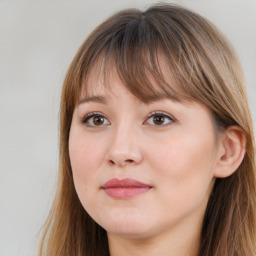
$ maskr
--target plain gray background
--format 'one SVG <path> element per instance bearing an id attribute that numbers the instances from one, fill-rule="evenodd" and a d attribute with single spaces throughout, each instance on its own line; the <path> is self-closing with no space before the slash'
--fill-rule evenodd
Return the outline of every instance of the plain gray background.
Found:
<path id="1" fill-rule="evenodd" d="M 136 7 L 143 8 L 156 1 L 143 0 L 139 1 L 110 0 L 76 1 L 21 1 L 0 1 L 0 208 L 0 256 L 31 256 L 36 254 L 39 238 L 39 230 L 46 217 L 52 201 L 57 179 L 58 159 L 58 112 L 61 87 L 67 69 L 78 48 L 92 29 L 115 11 L 128 7 Z M 220 1 L 179 0 L 175 1 L 165 1 L 182 4 L 198 12 L 209 19 L 223 31 L 233 44 L 239 56 L 243 66 L 248 87 L 249 97 L 254 120 L 256 120 L 256 0 L 224 0 Z"/>

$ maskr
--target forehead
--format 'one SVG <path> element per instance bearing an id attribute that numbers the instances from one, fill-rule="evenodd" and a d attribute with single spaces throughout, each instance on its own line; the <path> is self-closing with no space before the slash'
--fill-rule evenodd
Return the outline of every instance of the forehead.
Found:
<path id="1" fill-rule="evenodd" d="M 169 98 L 175 101 L 180 101 L 191 100 L 189 96 L 185 94 L 179 85 L 178 81 L 174 77 L 169 67 L 164 58 L 158 58 L 157 69 L 154 73 L 149 67 L 141 67 L 141 70 L 135 70 L 131 67 L 121 66 L 113 59 L 107 60 L 102 57 L 96 61 L 87 74 L 85 74 L 80 93 L 80 97 L 91 97 L 103 94 L 107 97 L 115 93 L 115 83 L 123 86 L 132 94 L 142 102 L 147 103 L 164 98 Z"/>
<path id="2" fill-rule="evenodd" d="M 84 80 L 83 87 L 82 86 L 81 96 L 94 97 L 92 96 L 101 95 L 110 96 L 110 94 L 113 94 L 114 90 L 114 84 L 118 83 L 120 84 L 122 83 L 119 77 L 115 68 L 116 67 L 108 68 L 108 70 L 104 70 L 101 64 L 96 63 L 90 71 L 87 76 L 86 80 Z"/>
<path id="3" fill-rule="evenodd" d="M 152 98 L 152 100 L 148 102 L 143 102 L 134 95 L 129 91 L 128 91 L 126 86 L 124 85 L 119 77 L 116 72 L 113 72 L 109 78 L 108 76 L 108 83 L 106 84 L 103 78 L 95 73 L 88 78 L 87 85 L 88 89 L 80 95 L 79 104 L 87 102 L 96 102 L 100 103 L 107 104 L 114 99 L 118 99 L 122 98 L 123 100 L 126 96 L 133 98 L 134 102 L 143 103 L 149 104 L 155 101 L 170 99 L 168 96 L 160 92 Z"/>

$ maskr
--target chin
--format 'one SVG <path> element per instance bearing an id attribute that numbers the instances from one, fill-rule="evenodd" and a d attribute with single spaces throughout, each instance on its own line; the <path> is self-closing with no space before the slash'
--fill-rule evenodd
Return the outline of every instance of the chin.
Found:
<path id="1" fill-rule="evenodd" d="M 150 222 L 146 221 L 145 222 L 145 218 L 143 219 L 139 218 L 139 219 L 134 218 L 130 218 L 126 216 L 122 217 L 120 216 L 117 218 L 107 219 L 106 218 L 104 222 L 99 223 L 99 225 L 103 227 L 108 233 L 119 236 L 123 237 L 132 238 L 141 238 L 145 237 L 149 234 L 151 229 L 149 225 Z"/>
<path id="2" fill-rule="evenodd" d="M 122 227 L 106 229 L 107 233 L 112 235 L 121 237 L 125 238 L 134 239 L 142 239 L 150 236 L 150 232 L 146 229 L 140 229 L 137 227 L 130 227 L 124 226 Z"/>

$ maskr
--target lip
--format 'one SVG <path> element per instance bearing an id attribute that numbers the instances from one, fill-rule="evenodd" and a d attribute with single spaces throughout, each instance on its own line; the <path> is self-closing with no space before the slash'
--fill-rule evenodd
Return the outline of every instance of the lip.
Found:
<path id="1" fill-rule="evenodd" d="M 116 178 L 115 178 L 108 181 L 101 187 L 106 193 L 109 196 L 116 199 L 127 199 L 135 197 L 150 190 L 153 187 L 149 185 L 133 179 L 122 179 L 120 180 Z"/>

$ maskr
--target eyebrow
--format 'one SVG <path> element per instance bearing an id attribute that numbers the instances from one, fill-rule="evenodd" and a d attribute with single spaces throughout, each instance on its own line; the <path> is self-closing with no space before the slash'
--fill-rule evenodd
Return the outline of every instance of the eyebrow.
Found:
<path id="1" fill-rule="evenodd" d="M 107 104 L 107 100 L 106 97 L 102 96 L 91 96 L 89 97 L 85 97 L 81 99 L 78 103 L 78 105 L 85 103 L 92 102 L 100 103 L 103 104 Z"/>

